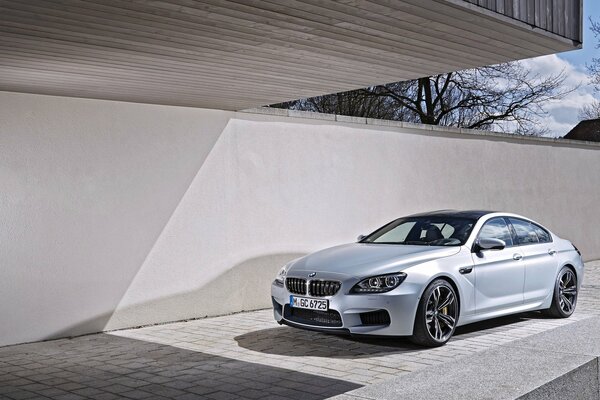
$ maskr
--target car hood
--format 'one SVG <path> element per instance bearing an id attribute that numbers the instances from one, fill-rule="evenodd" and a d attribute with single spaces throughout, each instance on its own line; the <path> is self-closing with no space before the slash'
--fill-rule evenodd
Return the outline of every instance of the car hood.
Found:
<path id="1" fill-rule="evenodd" d="M 337 273 L 357 277 L 362 276 L 366 273 L 375 274 L 397 272 L 420 263 L 457 254 L 460 250 L 460 246 L 454 246 L 449 247 L 437 246 L 397 245 L 362 243 L 352 243 L 326 249 L 310 254 L 295 261 L 288 271 L 288 275 L 305 272 L 322 272 Z"/>

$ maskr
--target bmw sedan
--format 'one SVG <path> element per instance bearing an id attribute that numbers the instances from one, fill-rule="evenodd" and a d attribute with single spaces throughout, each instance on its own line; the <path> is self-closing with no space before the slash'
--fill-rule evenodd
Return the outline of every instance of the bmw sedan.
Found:
<path id="1" fill-rule="evenodd" d="M 529 219 L 515 214 L 484 211 L 436 211 L 397 219 L 366 236 L 359 236 L 358 242 L 325 249 L 290 262 L 281 269 L 272 284 L 271 291 L 275 319 L 280 323 L 299 328 L 356 335 L 408 336 L 416 343 L 426 346 L 441 346 L 449 340 L 458 326 L 510 314 L 538 310 L 557 318 L 567 318 L 574 312 L 583 275 L 584 266 L 580 253 L 572 243 L 559 237 L 541 225 Z"/>

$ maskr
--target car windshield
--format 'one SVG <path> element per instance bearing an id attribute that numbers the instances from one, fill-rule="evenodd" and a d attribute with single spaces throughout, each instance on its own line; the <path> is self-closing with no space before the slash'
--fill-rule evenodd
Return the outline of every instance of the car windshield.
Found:
<path id="1" fill-rule="evenodd" d="M 422 216 L 418 217 L 409 217 L 396 220 L 386 225 L 374 232 L 364 238 L 360 243 L 371 243 L 407 245 L 450 246 L 459 246 L 464 244 L 467 240 L 476 222 L 476 219 L 450 216 Z"/>

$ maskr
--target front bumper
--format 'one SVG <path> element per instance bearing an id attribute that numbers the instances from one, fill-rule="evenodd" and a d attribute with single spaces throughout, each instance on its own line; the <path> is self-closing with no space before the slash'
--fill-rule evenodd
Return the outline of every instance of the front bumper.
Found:
<path id="1" fill-rule="evenodd" d="M 283 286 L 273 282 L 271 286 L 271 293 L 275 320 L 280 323 L 300 328 L 335 333 L 346 333 L 358 335 L 395 336 L 412 336 L 415 316 L 418 305 L 421 286 L 404 282 L 397 288 L 389 292 L 380 294 L 348 294 L 349 287 L 343 284 L 339 292 L 333 296 L 317 298 L 329 300 L 329 309 L 338 313 L 341 318 L 341 323 L 334 326 L 327 326 L 291 316 L 289 310 L 290 292 Z M 365 316 L 361 318 L 361 314 L 378 312 L 384 309 L 389 315 L 389 323 L 375 324 L 371 321 L 365 321 Z"/>

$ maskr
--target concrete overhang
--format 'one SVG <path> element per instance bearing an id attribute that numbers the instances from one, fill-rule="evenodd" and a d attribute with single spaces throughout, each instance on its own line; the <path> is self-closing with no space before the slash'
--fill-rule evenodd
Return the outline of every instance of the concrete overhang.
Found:
<path id="1" fill-rule="evenodd" d="M 430 75 L 581 48 L 580 40 L 565 33 L 581 31 L 581 14 L 549 13 L 562 21 L 563 31 L 552 29 L 553 24 L 538 24 L 534 10 L 530 22 L 495 7 L 496 1 L 448 0 L 362 0 L 328 1 L 319 0 L 279 1 L 252 0 L 240 1 L 207 0 L 137 1 L 113 0 L 15 1 L 0 2 L 0 90 L 232 110 L 236 110 Z M 554 0 L 576 11 L 582 0 Z"/>

